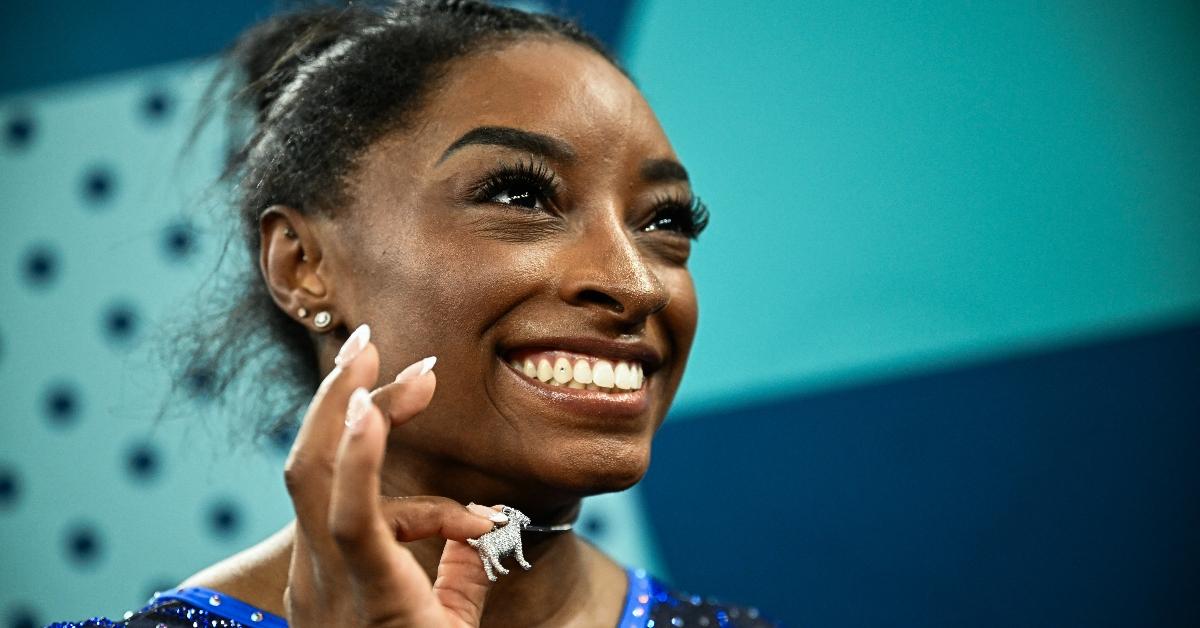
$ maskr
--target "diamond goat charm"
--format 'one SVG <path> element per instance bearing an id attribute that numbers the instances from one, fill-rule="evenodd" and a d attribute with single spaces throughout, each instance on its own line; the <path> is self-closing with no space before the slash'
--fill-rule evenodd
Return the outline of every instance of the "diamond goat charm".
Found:
<path id="1" fill-rule="evenodd" d="M 493 582 L 498 581 L 494 571 L 506 576 L 510 571 L 501 565 L 500 558 L 509 555 L 513 555 L 522 568 L 528 570 L 532 566 L 524 560 L 521 531 L 531 523 L 530 519 L 517 509 L 505 506 L 502 512 L 509 517 L 508 523 L 483 535 L 477 539 L 468 539 L 467 543 L 478 551 L 487 577 Z"/>

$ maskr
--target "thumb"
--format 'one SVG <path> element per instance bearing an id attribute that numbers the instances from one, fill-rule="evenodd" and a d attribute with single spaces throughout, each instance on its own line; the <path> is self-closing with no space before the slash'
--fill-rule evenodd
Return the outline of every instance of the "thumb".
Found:
<path id="1" fill-rule="evenodd" d="M 434 593 L 448 613 L 457 618 L 468 626 L 478 626 L 481 620 L 485 599 L 492 584 L 483 570 L 480 557 L 477 551 L 464 542 L 448 539 L 441 558 L 434 587 Z"/>

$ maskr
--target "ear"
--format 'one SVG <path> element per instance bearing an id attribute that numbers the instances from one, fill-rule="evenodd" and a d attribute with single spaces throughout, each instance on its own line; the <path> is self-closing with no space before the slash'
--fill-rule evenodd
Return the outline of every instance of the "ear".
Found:
<path id="1" fill-rule="evenodd" d="M 259 221 L 260 245 L 260 269 L 272 298 L 281 309 L 306 326 L 311 327 L 311 314 L 323 310 L 330 310 L 330 298 L 327 281 L 321 276 L 321 248 L 318 235 L 312 228 L 309 218 L 291 206 L 275 205 L 265 210 Z M 332 324 L 322 330 L 333 329 Z"/>

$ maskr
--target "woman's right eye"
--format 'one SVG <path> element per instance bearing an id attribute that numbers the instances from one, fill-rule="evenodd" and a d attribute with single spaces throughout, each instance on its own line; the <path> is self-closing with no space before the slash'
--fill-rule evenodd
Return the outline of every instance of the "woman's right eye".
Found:
<path id="1" fill-rule="evenodd" d="M 531 185 L 518 183 L 507 185 L 489 199 L 490 202 L 520 206 L 532 210 L 544 210 L 545 208 L 541 201 L 541 191 Z"/>
<path id="2" fill-rule="evenodd" d="M 482 181 L 475 187 L 473 197 L 479 202 L 504 204 L 522 208 L 531 212 L 550 211 L 550 199 L 554 198 L 559 188 L 558 180 L 548 166 L 543 163 L 531 161 L 510 165 L 502 165 L 486 175 Z"/>

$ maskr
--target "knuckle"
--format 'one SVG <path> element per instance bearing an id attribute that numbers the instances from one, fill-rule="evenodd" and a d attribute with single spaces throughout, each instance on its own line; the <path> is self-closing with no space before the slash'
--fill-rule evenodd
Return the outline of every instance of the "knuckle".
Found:
<path id="1" fill-rule="evenodd" d="M 340 546 L 354 545 L 360 541 L 366 534 L 370 527 L 369 521 L 363 517 L 335 512 L 331 513 L 328 522 L 329 533 L 334 541 Z"/>
<path id="2" fill-rule="evenodd" d="M 414 533 L 414 529 L 410 522 L 405 518 L 393 515 L 392 520 L 392 532 L 395 538 L 402 540 L 410 540 Z"/>
<path id="3" fill-rule="evenodd" d="M 421 526 L 416 520 L 417 514 L 410 509 L 401 509 L 387 511 L 385 517 L 393 537 L 398 540 L 403 541 L 415 540 L 420 533 Z"/>
<path id="4" fill-rule="evenodd" d="M 285 485 L 290 495 L 294 495 L 303 490 L 309 480 L 316 475 L 332 475 L 332 464 L 328 461 L 324 461 L 300 454 L 294 454 L 288 458 L 283 471 Z"/>
<path id="5" fill-rule="evenodd" d="M 284 468 L 284 482 L 289 495 L 295 496 L 299 493 L 303 484 L 303 469 L 290 463 Z"/>

